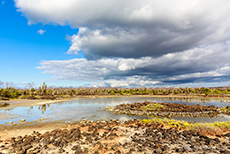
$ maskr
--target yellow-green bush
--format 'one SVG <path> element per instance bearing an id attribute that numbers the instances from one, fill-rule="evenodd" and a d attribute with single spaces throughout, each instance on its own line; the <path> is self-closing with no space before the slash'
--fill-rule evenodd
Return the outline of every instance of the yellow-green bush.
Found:
<path id="1" fill-rule="evenodd" d="M 165 119 L 158 118 L 154 118 L 152 119 L 143 119 L 142 122 L 145 123 L 151 123 L 162 124 L 166 126 L 178 129 L 194 130 L 199 131 L 208 131 L 210 132 L 215 130 L 216 132 L 222 130 L 230 130 L 230 121 L 226 122 L 222 122 L 206 123 L 192 123 L 184 121 L 182 121 L 171 119 L 163 118 Z"/>
<path id="2" fill-rule="evenodd" d="M 159 111 L 161 107 L 162 108 L 164 109 L 164 105 L 156 103 L 152 103 L 150 104 L 149 104 L 145 106 L 141 106 L 141 109 L 146 111 L 147 110 L 155 111 Z"/>

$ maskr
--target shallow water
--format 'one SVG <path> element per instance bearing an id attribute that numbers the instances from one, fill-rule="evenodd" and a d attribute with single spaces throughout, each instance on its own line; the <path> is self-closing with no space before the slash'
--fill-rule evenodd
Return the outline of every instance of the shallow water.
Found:
<path id="1" fill-rule="evenodd" d="M 66 120 L 64 121 L 77 121 L 82 119 L 83 117 L 88 120 L 102 120 L 117 119 L 123 121 L 136 118 L 137 119 L 142 119 L 148 117 L 144 117 L 121 115 L 115 115 L 102 110 L 101 109 L 108 106 L 113 106 L 125 103 L 142 102 L 146 101 L 159 102 L 178 103 L 190 105 L 197 104 L 204 105 L 208 105 L 206 106 L 212 105 L 220 107 L 229 105 L 229 103 L 224 103 L 219 100 L 209 99 L 206 100 L 197 98 L 163 98 L 151 97 L 153 98 L 147 97 L 115 97 L 113 98 L 89 99 L 69 101 L 51 104 L 29 107 L 18 107 L 11 110 L 1 110 L 0 113 L 0 124 L 4 124 L 10 121 L 17 123 L 23 118 L 27 121 L 33 121 L 38 120 L 41 118 L 45 118 L 45 121 Z M 225 115 L 221 115 L 218 117 L 211 118 L 207 117 L 200 117 L 196 118 L 190 117 L 177 117 L 172 119 L 185 120 L 191 122 L 203 122 L 226 121 L 230 121 L 230 116 Z M 2 115 L 8 115 L 6 116 L 1 116 Z"/>

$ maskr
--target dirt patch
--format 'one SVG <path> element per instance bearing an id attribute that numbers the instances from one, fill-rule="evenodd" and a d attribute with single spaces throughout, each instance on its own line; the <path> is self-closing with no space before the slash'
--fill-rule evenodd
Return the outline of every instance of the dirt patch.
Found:
<path id="1" fill-rule="evenodd" d="M 64 128 L 68 127 L 68 123 L 67 125 L 64 121 L 44 122 L 41 122 L 35 121 L 33 122 L 27 122 L 15 125 L 0 125 L 0 139 L 3 140 L 8 139 L 14 136 L 20 136 L 29 135 L 33 133 L 33 131 L 40 131 L 42 133 L 46 133 L 44 132 L 59 128 Z"/>

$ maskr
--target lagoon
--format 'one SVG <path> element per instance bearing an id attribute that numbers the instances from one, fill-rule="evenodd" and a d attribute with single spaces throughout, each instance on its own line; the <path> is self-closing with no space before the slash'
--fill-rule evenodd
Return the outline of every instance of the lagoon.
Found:
<path id="1" fill-rule="evenodd" d="M 155 102 L 178 103 L 192 105 L 194 104 L 207 105 L 207 106 L 212 105 L 219 107 L 228 106 L 230 103 L 223 102 L 219 99 L 207 98 L 191 98 L 157 97 L 135 97 L 112 97 L 108 98 L 88 99 L 76 100 L 61 102 L 50 104 L 46 104 L 37 106 L 23 107 L 17 107 L 13 109 L 9 110 L 0 110 L 0 124 L 6 124 L 11 121 L 15 123 L 20 123 L 20 119 L 26 119 L 27 122 L 32 121 L 36 121 L 42 118 L 46 119 L 43 121 L 54 121 L 63 120 L 67 122 L 74 121 L 78 121 L 84 118 L 88 120 L 104 120 L 117 119 L 121 121 L 124 121 L 132 119 L 138 119 L 149 118 L 145 117 L 122 115 L 115 115 L 103 110 L 103 107 L 119 105 L 120 104 L 127 103 L 142 102 L 146 101 Z M 221 115 L 218 117 L 212 117 L 214 118 L 206 117 L 196 117 L 198 118 L 190 117 L 176 117 L 172 119 L 189 121 L 190 122 L 213 122 L 217 121 L 222 122 L 230 120 L 230 116 L 226 115 Z"/>

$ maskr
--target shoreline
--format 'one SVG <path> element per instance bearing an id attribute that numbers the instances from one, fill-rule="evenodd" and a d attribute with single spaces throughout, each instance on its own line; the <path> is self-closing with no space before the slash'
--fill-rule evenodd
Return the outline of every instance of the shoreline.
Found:
<path id="1" fill-rule="evenodd" d="M 37 153 L 41 152 L 56 153 L 63 153 L 67 152 L 72 153 L 79 153 L 83 152 L 88 153 L 93 153 L 97 151 L 100 153 L 114 153 L 141 152 L 138 150 L 142 149 L 143 151 L 160 153 L 170 151 L 169 153 L 179 153 L 183 152 L 188 153 L 206 152 L 206 149 L 199 150 L 199 147 L 213 147 L 214 144 L 217 150 L 211 148 L 209 152 L 216 152 L 219 150 L 230 152 L 229 148 L 230 144 L 226 144 L 230 138 L 230 134 L 229 130 L 223 130 L 211 123 L 202 125 L 199 123 L 195 124 L 174 120 L 144 120 L 131 120 L 122 122 L 115 120 L 95 121 L 83 119 L 80 121 L 69 121 L 63 120 L 57 121 L 41 120 L 20 123 L 15 125 L 5 124 L 0 125 L 0 150 L 6 153 L 29 152 Z M 108 95 L 95 95 L 93 96 L 83 96 L 71 98 L 67 98 L 58 100 L 11 100 L 7 102 L 11 105 L 1 108 L 2 109 L 13 108 L 27 106 L 35 106 L 54 103 L 84 99 L 93 99 L 119 97 L 149 97 L 184 99 L 199 99 L 207 101 L 211 99 L 221 100 L 225 99 L 229 100 L 229 98 L 217 98 L 190 96 L 140 95 L 125 95 L 120 96 Z M 190 128 L 190 124 L 194 130 L 186 129 L 186 127 Z M 224 126 L 229 123 L 219 123 Z M 78 135 L 75 130 L 80 130 Z M 197 133 L 202 129 L 203 133 Z M 153 136 L 158 140 L 152 140 Z M 179 137 L 182 140 L 174 140 Z M 185 147 L 194 147 L 192 148 L 183 148 Z M 204 140 L 206 144 L 202 144 Z M 79 133 L 81 137 L 78 138 Z M 147 141 L 145 142 L 139 142 L 140 141 Z M 153 146 L 148 146 L 150 144 Z"/>
<path id="2" fill-rule="evenodd" d="M 0 112 L 1 110 L 12 109 L 18 107 L 35 106 L 53 103 L 57 103 L 60 102 L 77 100 L 86 99 L 110 98 L 117 97 L 148 97 L 169 98 L 181 98 L 185 99 L 189 98 L 194 99 L 217 99 L 222 100 L 227 98 L 218 98 L 206 97 L 190 96 L 164 95 L 123 95 L 119 96 L 109 95 L 93 95 L 88 96 L 82 96 L 71 98 L 66 98 L 58 100 L 36 100 L 18 99 L 14 99 L 6 102 L 10 104 L 9 106 L 0 108 Z M 71 123 L 75 123 L 77 121 L 72 121 L 69 123 L 64 122 L 66 121 L 43 121 L 37 120 L 39 121 L 24 122 L 14 125 L 4 124 L 0 125 L 0 136 L 1 136 L 0 140 L 4 138 L 6 139 L 7 138 L 21 134 L 31 134 L 34 130 L 38 130 L 42 132 L 44 132 L 52 130 L 58 128 L 67 128 Z"/>
<path id="3" fill-rule="evenodd" d="M 36 100 L 20 99 L 14 99 L 7 101 L 0 101 L 1 102 L 5 102 L 10 104 L 9 106 L 5 107 L 1 107 L 0 110 L 7 109 L 12 109 L 16 107 L 35 106 L 47 104 L 56 103 L 60 102 L 77 100 L 86 99 L 93 99 L 106 98 L 129 97 L 148 97 L 167 98 L 180 98 L 187 99 L 192 98 L 190 99 L 195 99 L 195 98 L 203 100 L 210 99 L 214 99 L 222 101 L 230 102 L 230 98 L 228 97 L 210 97 L 194 96 L 184 95 L 186 96 L 180 95 L 86 95 L 82 96 L 78 96 L 70 98 L 65 98 L 54 100 L 40 99 Z"/>
<path id="4" fill-rule="evenodd" d="M 164 98 L 179 99 L 177 100 L 184 99 L 182 100 L 197 99 L 203 101 L 216 100 L 220 101 L 223 100 L 230 101 L 229 98 L 224 98 L 226 97 L 221 98 L 211 97 L 189 96 L 173 95 L 83 95 L 79 96 L 70 98 L 65 98 L 54 100 L 45 100 L 41 99 L 37 100 L 19 99 L 13 99 L 8 101 L 4 101 L 4 103 L 9 103 L 9 106 L 4 107 L 0 107 L 0 115 L 0 119 L 5 119 L 8 114 L 2 113 L 1 112 L 3 110 L 11 110 L 15 108 L 22 107 L 43 106 L 42 105 L 57 103 L 61 102 L 78 100 L 87 99 L 91 99 L 110 98 L 117 98 L 128 97 L 132 98 L 139 97 L 153 98 L 151 97 L 160 98 Z M 2 124 L 2 125 L 6 125 L 9 123 L 4 123 L 6 124 Z M 9 122 L 11 121 L 9 118 Z"/>
<path id="5" fill-rule="evenodd" d="M 24 122 L 19 124 L 13 125 L 8 125 L 4 124 L 0 125 L 0 140 L 6 140 L 12 138 L 10 137 L 29 135 L 33 133 L 33 131 L 38 131 L 42 133 L 56 129 L 62 129 L 67 128 L 70 123 L 66 123 L 65 121 L 43 121 L 45 122 L 39 121 L 32 121 L 30 122 Z"/>

